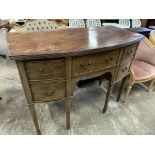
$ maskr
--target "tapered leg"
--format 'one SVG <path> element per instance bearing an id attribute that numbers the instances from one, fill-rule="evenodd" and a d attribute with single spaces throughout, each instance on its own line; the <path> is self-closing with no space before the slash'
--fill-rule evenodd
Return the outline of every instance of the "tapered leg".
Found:
<path id="1" fill-rule="evenodd" d="M 149 92 L 153 91 L 154 83 L 155 83 L 155 79 L 153 80 L 152 80 L 149 86 L 148 90 Z"/>
<path id="2" fill-rule="evenodd" d="M 109 81 L 107 95 L 106 93 L 105 105 L 104 103 L 103 113 L 105 113 L 107 109 L 109 100 L 110 97 L 114 86 L 115 85 L 110 82 L 112 81 Z"/>
<path id="3" fill-rule="evenodd" d="M 124 102 L 126 102 L 128 98 L 130 92 L 133 85 L 132 81 L 130 81 L 128 86 L 127 91 L 125 95 Z"/>
<path id="4" fill-rule="evenodd" d="M 30 104 L 32 105 L 28 105 L 31 113 L 34 124 L 38 135 L 41 135 L 41 132 L 39 128 L 39 125 L 37 117 L 36 110 L 34 104 Z"/>
<path id="5" fill-rule="evenodd" d="M 38 134 L 40 135 L 41 134 L 41 130 L 40 132 L 38 121 L 36 112 L 35 107 L 33 103 L 32 97 L 31 90 L 29 86 L 27 75 L 25 70 L 24 63 L 20 61 L 16 61 L 19 73 L 23 87 L 27 101 L 32 117 L 37 133 Z"/>
<path id="6" fill-rule="evenodd" d="M 125 82 L 127 78 L 127 76 L 123 78 L 121 84 L 117 98 L 117 101 L 118 103 L 121 97 L 122 91 L 124 87 Z"/>
<path id="7" fill-rule="evenodd" d="M 71 87 L 72 83 L 71 78 L 72 64 L 71 57 L 67 57 L 65 60 L 65 64 L 66 76 L 66 99 L 65 103 L 66 115 L 66 125 L 67 129 L 70 129 L 70 119 L 71 105 L 71 97 L 72 91 Z"/>
<path id="8" fill-rule="evenodd" d="M 66 128 L 69 129 L 70 129 L 70 120 L 71 106 L 71 98 L 67 99 L 66 99 L 65 103 L 66 115 Z"/>

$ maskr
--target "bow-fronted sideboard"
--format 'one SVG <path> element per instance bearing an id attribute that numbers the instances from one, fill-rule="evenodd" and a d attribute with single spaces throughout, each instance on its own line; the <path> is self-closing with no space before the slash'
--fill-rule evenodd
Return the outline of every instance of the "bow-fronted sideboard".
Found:
<path id="1" fill-rule="evenodd" d="M 106 74 L 109 79 L 109 84 L 104 106 L 103 112 L 106 112 L 108 103 L 114 84 L 118 81 L 124 79 L 130 73 L 130 66 L 135 54 L 136 49 L 139 43 L 144 37 L 139 34 L 131 32 L 111 26 L 103 26 L 105 27 L 85 28 L 71 28 L 51 31 L 49 32 L 31 32 L 11 33 L 6 35 L 6 38 L 9 44 L 9 57 L 16 61 L 18 69 L 27 100 L 38 135 L 41 133 L 39 127 L 34 104 L 42 102 L 48 102 L 60 100 L 65 100 L 66 120 L 67 129 L 71 128 L 70 127 L 71 99 L 73 95 L 74 89 L 78 81 L 82 79 L 87 79 L 95 77 L 99 77 Z M 123 84 L 122 84 L 118 98 L 119 99 L 122 89 Z"/>

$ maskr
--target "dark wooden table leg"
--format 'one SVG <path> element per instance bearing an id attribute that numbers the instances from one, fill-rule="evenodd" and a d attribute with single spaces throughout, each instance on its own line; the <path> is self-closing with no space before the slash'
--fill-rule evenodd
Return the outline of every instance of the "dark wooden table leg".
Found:
<path id="1" fill-rule="evenodd" d="M 71 105 L 71 98 L 67 99 L 66 99 L 65 103 L 66 115 L 66 127 L 69 131 L 70 127 L 70 119 Z"/>
<path id="2" fill-rule="evenodd" d="M 109 100 L 110 97 L 114 86 L 114 84 L 113 82 L 112 84 L 110 79 L 108 86 L 108 90 L 106 96 L 105 102 L 103 110 L 103 113 L 105 113 L 107 109 Z"/>
<path id="3" fill-rule="evenodd" d="M 33 121 L 38 135 L 42 134 L 41 133 L 39 126 L 39 125 L 36 112 L 34 104 L 32 98 L 31 91 L 29 86 L 27 77 L 25 69 L 23 62 L 19 61 L 16 61 L 19 73 L 23 87 L 27 101 L 30 111 L 31 112 Z"/>
<path id="4" fill-rule="evenodd" d="M 127 76 L 125 76 L 122 80 L 121 85 L 119 89 L 119 92 L 117 97 L 117 101 L 118 103 L 121 97 L 122 91 L 124 87 L 125 82 L 127 78 Z"/>
<path id="5" fill-rule="evenodd" d="M 36 112 L 35 107 L 35 105 L 33 104 L 29 105 L 28 105 L 31 113 L 34 124 L 38 135 L 41 135 L 41 131 L 40 130 L 38 121 Z"/>
<path id="6" fill-rule="evenodd" d="M 65 65 L 66 79 L 66 99 L 65 103 L 66 115 L 66 125 L 67 129 L 70 129 L 70 119 L 71 105 L 71 84 L 72 86 L 71 78 L 72 74 L 71 76 L 72 64 L 72 62 L 71 57 L 67 57 L 65 60 Z"/>

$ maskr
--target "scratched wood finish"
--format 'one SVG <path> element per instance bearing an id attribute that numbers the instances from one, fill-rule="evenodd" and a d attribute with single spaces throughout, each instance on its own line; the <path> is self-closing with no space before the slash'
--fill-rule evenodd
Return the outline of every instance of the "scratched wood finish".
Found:
<path id="1" fill-rule="evenodd" d="M 74 29 L 72 28 L 57 30 L 49 32 L 28 32 L 8 33 L 7 35 L 7 39 L 9 43 L 10 51 L 10 55 L 9 55 L 11 59 L 25 60 L 54 58 L 72 56 L 77 56 L 81 55 L 94 53 L 98 52 L 102 52 L 110 50 L 127 46 L 135 43 L 143 39 L 143 36 L 139 34 L 127 31 L 128 30 L 121 29 L 111 26 L 103 26 L 105 27 L 86 28 L 82 28 Z"/>
<path id="2" fill-rule="evenodd" d="M 54 60 L 38 61 L 31 61 L 25 62 L 25 66 L 28 77 L 29 80 L 34 81 L 38 80 L 53 79 L 64 79 L 65 75 L 64 65 L 65 65 L 64 59 L 57 59 L 59 60 Z"/>
<path id="3" fill-rule="evenodd" d="M 33 101 L 36 102 L 44 102 L 53 101 L 60 100 L 64 98 L 65 98 L 65 82 L 49 82 L 45 81 L 43 82 L 34 82 L 30 83 L 30 87 L 32 92 L 33 97 Z"/>
<path id="4" fill-rule="evenodd" d="M 113 50 L 115 51 L 110 51 L 107 53 L 100 53 L 94 54 L 83 56 L 74 57 L 73 60 L 73 73 L 71 73 L 75 76 L 79 74 L 87 73 L 90 72 L 100 69 L 107 67 L 109 67 L 117 64 L 119 54 L 119 50 Z"/>
<path id="5" fill-rule="evenodd" d="M 130 71 L 130 67 L 136 51 L 137 46 L 140 40 L 145 38 L 141 35 L 130 32 L 113 27 L 99 27 L 95 28 L 90 28 L 68 29 L 49 32 L 23 33 L 17 33 L 6 36 L 9 42 L 10 52 L 10 58 L 16 60 L 18 66 L 23 66 L 22 68 L 18 67 L 23 85 L 26 91 L 25 92 L 28 101 L 28 105 L 33 105 L 32 103 L 58 100 L 65 99 L 66 119 L 66 125 L 67 129 L 70 129 L 71 98 L 73 94 L 74 90 L 76 84 L 79 80 L 84 79 L 101 76 L 108 74 L 109 85 L 104 104 L 103 112 L 106 112 L 108 106 L 108 102 L 113 88 L 115 83 L 128 75 Z M 30 108 L 38 134 L 40 130 L 38 125 L 36 113 L 34 107 Z M 120 90 L 118 98 L 120 98 L 122 90 L 124 84 L 122 84 Z"/>

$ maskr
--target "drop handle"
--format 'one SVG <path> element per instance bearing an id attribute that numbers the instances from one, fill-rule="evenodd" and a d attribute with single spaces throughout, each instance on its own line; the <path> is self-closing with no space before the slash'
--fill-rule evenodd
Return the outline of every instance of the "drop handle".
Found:
<path id="1" fill-rule="evenodd" d="M 114 57 L 108 57 L 110 58 L 105 58 L 106 63 L 110 62 L 110 61 L 114 60 Z"/>
<path id="2" fill-rule="evenodd" d="M 55 92 L 56 91 L 43 91 L 43 94 L 49 96 L 53 95 Z"/>
<path id="3" fill-rule="evenodd" d="M 107 58 L 105 58 L 105 60 L 108 64 L 109 59 Z"/>
<path id="4" fill-rule="evenodd" d="M 132 50 L 128 50 L 127 53 L 127 54 L 131 54 L 132 52 Z"/>
<path id="5" fill-rule="evenodd" d="M 115 57 L 111 57 L 110 59 L 111 61 L 114 60 Z"/>
<path id="6" fill-rule="evenodd" d="M 43 72 L 44 70 L 45 69 L 39 68 L 39 72 Z"/>
<path id="7" fill-rule="evenodd" d="M 93 64 L 92 63 L 90 60 L 87 64 L 80 64 L 80 65 L 82 68 L 87 67 Z"/>
<path id="8" fill-rule="evenodd" d="M 50 71 L 54 71 L 54 68 L 52 67 L 51 66 Z"/>

